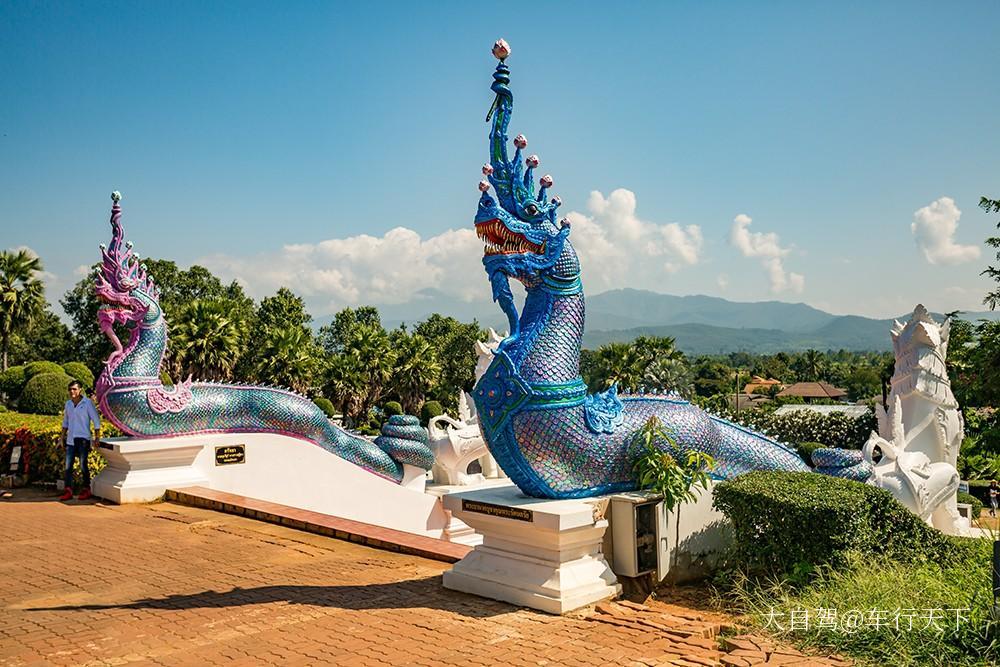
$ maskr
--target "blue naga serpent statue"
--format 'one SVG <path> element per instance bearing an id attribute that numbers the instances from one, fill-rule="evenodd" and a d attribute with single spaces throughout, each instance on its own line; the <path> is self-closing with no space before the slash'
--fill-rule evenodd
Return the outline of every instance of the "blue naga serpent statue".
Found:
<path id="1" fill-rule="evenodd" d="M 489 136 L 490 162 L 484 165 L 475 228 L 485 245 L 483 262 L 492 287 L 493 297 L 509 320 L 511 334 L 499 345 L 491 365 L 472 391 L 485 441 L 497 462 L 525 494 L 545 498 L 578 498 L 635 488 L 631 440 L 650 417 L 656 417 L 675 442 L 656 443 L 667 451 L 694 449 L 710 454 L 717 462 L 710 474 L 724 480 L 752 470 L 809 471 L 808 467 L 794 451 L 775 440 L 705 412 L 675 395 L 618 396 L 616 386 L 597 394 L 589 394 L 579 372 L 579 357 L 584 326 L 585 301 L 577 255 L 569 239 L 569 221 L 555 222 L 560 198 L 545 199 L 553 179 L 542 175 L 536 194 L 532 171 L 538 166 L 538 156 L 521 157 L 527 142 L 522 134 L 514 138 L 515 154 L 508 160 L 507 131 L 513 108 L 509 67 L 504 63 L 510 49 L 502 39 L 493 48 L 498 60 L 491 88 L 497 95 L 486 121 L 492 123 Z M 527 296 L 519 315 L 509 286 L 511 277 L 523 283 Z M 492 185 L 496 198 L 488 194 Z"/>
<path id="2" fill-rule="evenodd" d="M 186 380 L 173 386 L 163 386 L 159 373 L 168 346 L 167 325 L 159 303 L 159 290 L 125 239 L 121 221 L 120 194 L 114 192 L 111 218 L 112 236 L 109 247 L 101 246 L 103 260 L 95 289 L 99 302 L 98 325 L 115 346 L 96 384 L 96 396 L 103 416 L 132 436 L 165 437 L 213 433 L 274 433 L 305 440 L 394 483 L 403 480 L 403 463 L 429 470 L 435 457 L 427 446 L 427 435 L 414 416 L 392 416 L 375 442 L 350 434 L 334 425 L 310 399 L 290 391 L 272 387 Z M 128 343 L 123 347 L 114 325 L 124 326 L 128 333 Z"/>

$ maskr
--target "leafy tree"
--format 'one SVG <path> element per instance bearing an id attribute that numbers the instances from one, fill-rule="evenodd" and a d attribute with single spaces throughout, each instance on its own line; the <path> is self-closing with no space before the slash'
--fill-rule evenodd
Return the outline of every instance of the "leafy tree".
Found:
<path id="1" fill-rule="evenodd" d="M 668 357 L 663 357 L 655 360 L 647 366 L 644 375 L 644 381 L 647 387 L 653 390 L 673 391 L 685 398 L 690 398 L 694 393 L 694 375 L 690 366 L 684 360 Z"/>
<path id="2" fill-rule="evenodd" d="M 254 370 L 256 378 L 264 383 L 286 386 L 300 393 L 307 393 L 312 386 L 319 366 L 319 350 L 312 339 L 311 332 L 300 324 L 281 327 L 272 326 L 265 328 L 258 361 Z"/>
<path id="3" fill-rule="evenodd" d="M 843 383 L 843 388 L 847 390 L 849 395 L 849 399 L 853 401 L 868 399 L 880 392 L 881 382 L 879 373 L 876 369 L 866 366 L 854 368 Z"/>
<path id="4" fill-rule="evenodd" d="M 1000 213 L 1000 199 L 990 199 L 982 196 L 979 206 L 988 213 Z M 987 294 L 983 302 L 991 310 L 995 310 L 1000 303 L 1000 287 L 997 289 Z M 980 275 L 986 275 L 1000 283 L 1000 264 L 997 266 L 989 265 Z M 1000 236 L 988 237 L 986 240 L 987 245 L 997 249 L 997 260 L 1000 261 Z M 998 221 L 997 228 L 1000 229 L 1000 221 Z"/>
<path id="5" fill-rule="evenodd" d="M 289 289 L 281 287 L 274 296 L 263 298 L 257 310 L 257 325 L 263 329 L 274 328 L 281 328 L 306 325 L 313 319 L 306 310 L 305 304 L 302 298 L 296 295 Z"/>
<path id="6" fill-rule="evenodd" d="M 10 342 L 10 363 L 17 364 L 35 360 L 49 360 L 62 363 L 75 358 L 71 331 L 50 309 L 46 303 L 45 308 L 34 318 L 24 331 L 12 335 Z"/>
<path id="7" fill-rule="evenodd" d="M 450 408 L 456 408 L 459 393 L 463 391 L 471 391 L 474 383 L 474 372 L 478 357 L 475 348 L 475 341 L 486 340 L 486 331 L 480 327 L 476 320 L 470 323 L 462 323 L 454 318 L 433 314 L 414 328 L 413 333 L 424 338 L 434 351 L 441 368 L 439 379 L 428 389 L 428 395 Z"/>
<path id="8" fill-rule="evenodd" d="M 44 286 L 38 276 L 42 269 L 41 259 L 26 250 L 19 250 L 15 252 L 7 251 L 0 252 L 0 353 L 2 357 L 2 370 L 7 370 L 9 348 L 12 336 L 25 328 L 45 309 Z"/>
<path id="9" fill-rule="evenodd" d="M 333 324 L 321 329 L 321 345 L 328 350 L 338 350 L 328 357 L 328 368 L 325 389 L 335 403 L 341 407 L 343 413 L 356 423 L 366 423 L 371 409 L 382 402 L 391 389 L 396 360 L 396 354 L 389 337 L 379 322 L 377 309 L 367 307 L 356 310 L 345 309 L 337 314 Z"/>
<path id="10" fill-rule="evenodd" d="M 320 328 L 318 336 L 318 341 L 321 347 L 329 354 L 339 354 L 345 351 L 348 344 L 355 336 L 357 329 L 362 326 L 382 328 L 380 316 L 376 307 L 370 306 L 362 306 L 355 309 L 346 308 L 338 312 L 331 323 Z"/>
<path id="11" fill-rule="evenodd" d="M 426 338 L 416 333 L 408 335 L 402 328 L 390 334 L 390 339 L 395 350 L 395 367 L 392 374 L 392 390 L 398 395 L 405 414 L 415 414 L 424 402 L 427 392 L 438 383 L 442 372 L 442 366 L 439 362 L 435 349 Z"/>
<path id="12" fill-rule="evenodd" d="M 234 310 L 228 301 L 210 300 L 194 300 L 179 312 L 172 327 L 172 355 L 175 371 L 174 375 L 181 378 L 193 375 L 200 379 L 211 380 L 228 380 L 232 378 L 232 372 L 244 349 L 245 326 L 238 310 Z"/>

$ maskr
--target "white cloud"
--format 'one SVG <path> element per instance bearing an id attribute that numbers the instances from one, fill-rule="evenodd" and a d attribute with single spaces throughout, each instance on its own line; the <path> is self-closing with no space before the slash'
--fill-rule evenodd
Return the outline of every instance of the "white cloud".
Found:
<path id="1" fill-rule="evenodd" d="M 958 264 L 978 259 L 981 251 L 978 246 L 957 244 L 954 239 L 961 212 L 950 197 L 941 197 L 930 204 L 914 212 L 914 221 L 911 225 L 911 231 L 918 246 L 930 264 Z"/>
<path id="2" fill-rule="evenodd" d="M 723 273 L 718 275 L 716 279 L 717 284 L 719 288 L 725 290 L 729 286 L 730 280 L 728 274 Z"/>
<path id="3" fill-rule="evenodd" d="M 767 274 L 772 292 L 780 292 L 788 289 L 795 293 L 801 293 L 804 288 L 804 275 L 785 270 L 784 259 L 791 251 L 791 247 L 782 247 L 779 236 L 773 232 L 750 232 L 749 227 L 753 220 L 745 214 L 739 214 L 734 219 L 730 234 L 730 243 L 738 249 L 745 257 L 759 259 Z"/>
<path id="4" fill-rule="evenodd" d="M 82 278 L 88 276 L 92 266 L 83 264 L 78 266 L 74 269 L 73 274 L 76 277 Z"/>
<path id="5" fill-rule="evenodd" d="M 48 285 L 58 282 L 58 276 L 54 273 L 43 269 L 36 274 L 37 278 Z M 40 255 L 30 247 L 25 245 L 21 245 L 8 249 L 8 251 L 16 253 L 22 251 L 26 252 L 31 257 L 36 258 L 40 258 Z"/>
<path id="6" fill-rule="evenodd" d="M 631 276 L 648 285 L 663 289 L 662 279 L 685 267 L 697 264 L 701 259 L 703 236 L 699 225 L 659 224 L 642 220 L 636 216 L 636 198 L 633 192 L 621 188 L 614 190 L 606 199 L 600 191 L 592 191 L 588 200 L 589 215 L 574 211 L 566 215 L 572 224 L 571 240 L 580 256 L 585 284 L 591 290 L 602 290 L 615 287 L 634 286 L 624 284 Z"/>
<path id="7" fill-rule="evenodd" d="M 481 263 L 482 246 L 470 224 L 468 229 L 450 230 L 425 240 L 415 231 L 402 227 L 393 228 L 379 238 L 364 234 L 345 238 L 325 240 L 315 244 L 289 244 L 275 252 L 246 257 L 217 254 L 202 258 L 200 262 L 212 270 L 239 281 L 255 296 L 264 296 L 283 286 L 287 286 L 328 312 L 347 305 L 363 303 L 388 304 L 408 302 L 419 290 L 436 288 L 466 301 L 489 293 Z"/>

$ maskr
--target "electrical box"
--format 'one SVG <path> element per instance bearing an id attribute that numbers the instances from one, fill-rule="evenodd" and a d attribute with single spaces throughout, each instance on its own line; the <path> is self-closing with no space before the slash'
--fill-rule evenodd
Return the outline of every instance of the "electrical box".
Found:
<path id="1" fill-rule="evenodd" d="M 665 576 L 667 567 L 667 535 L 665 514 L 661 497 L 651 493 L 633 492 L 610 496 L 609 518 L 611 537 L 611 565 L 614 572 L 622 576 L 635 577 L 656 571 L 658 580 Z"/>

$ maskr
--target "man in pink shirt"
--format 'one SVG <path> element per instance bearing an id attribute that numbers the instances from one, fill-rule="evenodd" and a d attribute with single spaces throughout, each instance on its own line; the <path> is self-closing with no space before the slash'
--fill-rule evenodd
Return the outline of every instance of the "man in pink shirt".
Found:
<path id="1" fill-rule="evenodd" d="M 73 498 L 72 480 L 73 464 L 75 458 L 79 457 L 84 487 L 77 499 L 85 500 L 91 497 L 89 468 L 87 460 L 91 445 L 91 425 L 93 429 L 95 446 L 99 444 L 101 424 L 98 412 L 92 401 L 82 394 L 82 384 L 74 379 L 68 386 L 70 398 L 65 404 L 62 428 L 62 437 L 66 447 L 65 470 L 65 490 L 60 500 L 65 501 Z"/>

